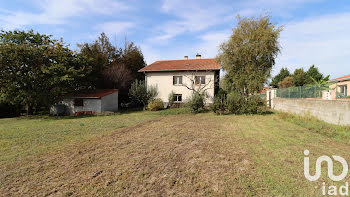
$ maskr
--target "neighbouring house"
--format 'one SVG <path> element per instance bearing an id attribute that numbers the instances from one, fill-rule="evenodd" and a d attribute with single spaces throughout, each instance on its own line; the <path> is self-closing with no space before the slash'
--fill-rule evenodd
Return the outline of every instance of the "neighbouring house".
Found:
<path id="1" fill-rule="evenodd" d="M 68 95 L 65 96 L 59 104 L 52 107 L 51 110 L 51 114 L 56 115 L 63 113 L 67 115 L 80 114 L 89 114 L 105 112 L 114 112 L 118 111 L 118 89 L 101 89 L 99 90 L 95 90 L 87 93 L 83 93 Z M 64 106 L 64 109 L 61 107 Z"/>
<path id="2" fill-rule="evenodd" d="M 350 75 L 347 75 L 345 76 L 333 79 L 329 81 L 330 83 L 331 81 L 332 85 L 330 85 L 330 93 L 332 101 L 334 99 L 345 98 L 349 96 L 350 96 L 350 88 L 349 90 L 350 84 Z"/>
<path id="3" fill-rule="evenodd" d="M 219 88 L 219 80 L 221 65 L 214 58 L 203 59 L 197 54 L 195 59 L 188 59 L 188 56 L 181 60 L 169 60 L 157 61 L 139 70 L 145 74 L 145 79 L 147 86 L 156 86 L 159 92 L 158 96 L 165 104 L 167 106 L 169 102 L 169 95 L 173 92 L 175 95 L 174 103 L 182 103 L 187 101 L 191 96 L 194 91 L 206 91 L 207 95 L 206 104 L 212 103 L 214 95 L 216 94 Z"/>

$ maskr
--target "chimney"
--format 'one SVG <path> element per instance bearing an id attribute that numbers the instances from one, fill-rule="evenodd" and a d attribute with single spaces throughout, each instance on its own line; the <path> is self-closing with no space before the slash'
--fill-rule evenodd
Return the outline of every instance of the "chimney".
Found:
<path id="1" fill-rule="evenodd" d="M 184 59 L 187 60 L 188 60 L 188 56 L 184 56 Z"/>
<path id="2" fill-rule="evenodd" d="M 201 55 L 197 53 L 196 58 L 197 59 L 201 59 Z"/>

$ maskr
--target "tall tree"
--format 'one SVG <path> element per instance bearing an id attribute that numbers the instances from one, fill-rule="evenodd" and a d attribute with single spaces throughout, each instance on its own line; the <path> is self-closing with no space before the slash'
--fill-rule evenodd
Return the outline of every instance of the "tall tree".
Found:
<path id="1" fill-rule="evenodd" d="M 92 68 L 92 71 L 87 80 L 89 80 L 91 88 L 105 88 L 105 82 L 103 74 L 106 69 L 109 68 L 111 62 L 112 62 L 119 58 L 119 52 L 116 47 L 112 45 L 109 39 L 105 34 L 106 33 L 101 33 L 97 40 L 96 39 L 93 43 L 89 43 L 77 44 L 80 49 L 80 55 L 88 59 L 89 64 Z"/>
<path id="2" fill-rule="evenodd" d="M 0 97 L 5 101 L 12 104 L 18 104 L 25 105 L 28 114 L 32 114 L 33 107 L 42 106 L 47 106 L 54 103 L 60 95 L 67 93 L 75 89 L 80 85 L 76 84 L 91 70 L 85 66 L 84 61 L 65 46 L 62 40 L 58 41 L 51 38 L 51 36 L 40 34 L 31 30 L 27 32 L 23 31 L 1 31 L 0 36 Z"/>
<path id="3" fill-rule="evenodd" d="M 321 81 L 323 78 L 323 74 L 319 72 L 319 69 L 313 65 L 311 66 L 310 67 L 305 74 L 306 76 L 306 82 L 304 83 L 309 84 L 313 84 L 314 82 L 314 80 L 319 81 Z"/>
<path id="4" fill-rule="evenodd" d="M 128 92 L 129 88 L 131 87 L 131 83 L 137 79 L 140 80 L 144 78 L 143 74 L 138 72 L 138 70 L 145 66 L 144 57 L 140 48 L 136 46 L 133 42 L 130 42 L 125 39 L 124 48 L 117 48 L 117 46 L 112 44 L 107 36 L 102 32 L 97 40 L 90 44 L 89 43 L 79 44 L 80 54 L 88 59 L 91 66 L 92 66 L 93 70 L 88 80 L 91 83 L 90 88 L 115 88 L 119 89 L 119 101 L 123 102 L 129 99 Z"/>
<path id="5" fill-rule="evenodd" d="M 303 68 L 299 68 L 301 69 L 296 69 L 293 74 L 294 84 L 294 86 L 302 86 L 306 84 L 306 78 L 307 78 Z"/>
<path id="6" fill-rule="evenodd" d="M 275 59 L 280 50 L 278 39 L 282 28 L 272 23 L 269 16 L 263 16 L 256 18 L 242 18 L 238 17 L 238 26 L 233 29 L 233 33 L 228 41 L 223 43 L 220 48 L 221 52 L 218 56 L 218 60 L 221 61 L 223 68 L 227 73 L 225 77 L 225 84 L 229 87 L 229 91 L 236 91 L 248 98 L 249 95 L 259 92 L 263 87 L 268 78 L 275 63 Z"/>
<path id="7" fill-rule="evenodd" d="M 142 80 L 144 79 L 144 74 L 137 72 L 146 65 L 143 54 L 140 48 L 133 43 L 134 42 L 128 42 L 126 39 L 125 41 L 125 45 L 124 49 L 120 49 L 120 57 L 119 62 L 123 63 L 126 67 L 126 68 L 130 70 L 134 81 L 135 79 Z"/>
<path id="8" fill-rule="evenodd" d="M 280 72 L 273 78 L 271 84 L 270 82 L 270 86 L 275 87 L 273 88 L 277 88 L 279 83 L 279 82 L 283 81 L 286 77 L 291 76 L 291 75 L 288 69 L 286 68 L 281 68 Z"/>

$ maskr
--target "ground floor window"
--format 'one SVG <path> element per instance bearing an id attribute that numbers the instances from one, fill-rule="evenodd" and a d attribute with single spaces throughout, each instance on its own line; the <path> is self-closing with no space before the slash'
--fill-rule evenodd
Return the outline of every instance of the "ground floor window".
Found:
<path id="1" fill-rule="evenodd" d="M 340 92 L 339 92 L 341 97 L 347 97 L 348 96 L 347 93 L 347 85 L 341 85 L 340 87 L 339 85 Z"/>
<path id="2" fill-rule="evenodd" d="M 177 102 L 182 102 L 182 94 L 175 94 L 174 97 L 174 101 Z"/>

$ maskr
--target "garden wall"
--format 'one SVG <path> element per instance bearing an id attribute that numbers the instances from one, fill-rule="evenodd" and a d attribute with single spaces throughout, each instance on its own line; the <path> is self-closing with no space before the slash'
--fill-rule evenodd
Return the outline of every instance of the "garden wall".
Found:
<path id="1" fill-rule="evenodd" d="M 274 98 L 272 104 L 272 108 L 279 111 L 287 112 L 302 115 L 312 116 L 329 123 L 341 125 L 346 125 L 350 126 L 350 100 L 327 100 L 305 99 L 300 99 L 278 98 Z"/>

